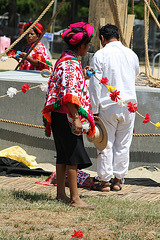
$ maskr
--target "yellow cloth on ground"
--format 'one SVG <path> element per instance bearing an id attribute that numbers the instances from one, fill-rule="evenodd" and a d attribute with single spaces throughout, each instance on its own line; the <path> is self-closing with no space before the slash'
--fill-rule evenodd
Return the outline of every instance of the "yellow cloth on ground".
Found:
<path id="1" fill-rule="evenodd" d="M 22 162 L 27 166 L 30 168 L 33 168 L 37 166 L 37 162 L 35 161 L 36 157 L 31 155 L 28 155 L 25 150 L 24 151 L 21 147 L 17 146 L 13 146 L 13 147 L 8 148 L 1 151 L 0 152 L 0 156 L 2 157 L 6 157 L 16 160 L 20 162 Z"/>

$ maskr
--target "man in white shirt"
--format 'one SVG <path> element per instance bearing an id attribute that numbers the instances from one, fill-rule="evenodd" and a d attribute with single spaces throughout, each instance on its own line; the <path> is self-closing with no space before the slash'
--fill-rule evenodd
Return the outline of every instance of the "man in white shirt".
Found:
<path id="1" fill-rule="evenodd" d="M 118 191 L 122 189 L 121 184 L 125 175 L 128 173 L 129 161 L 129 150 L 132 140 L 135 116 L 135 113 L 129 112 L 127 106 L 122 107 L 123 103 L 119 101 L 112 101 L 110 96 L 111 92 L 93 76 L 89 82 L 89 89 L 93 112 L 93 114 L 98 116 L 103 120 L 108 132 L 108 145 L 102 152 L 98 152 L 97 163 L 97 173 L 101 184 L 92 186 L 94 190 L 107 191 L 113 190 Z M 96 52 L 91 62 L 91 66 L 96 70 L 96 76 L 100 79 L 107 77 L 109 86 L 113 86 L 117 91 L 121 91 L 119 96 L 126 104 L 130 102 L 133 104 L 137 103 L 135 85 L 135 80 L 136 76 L 139 72 L 139 61 L 137 55 L 130 49 L 124 46 L 120 41 L 118 29 L 115 25 L 108 24 L 99 29 L 99 35 L 103 48 Z M 111 178 L 114 176 L 112 184 L 110 186 Z"/>

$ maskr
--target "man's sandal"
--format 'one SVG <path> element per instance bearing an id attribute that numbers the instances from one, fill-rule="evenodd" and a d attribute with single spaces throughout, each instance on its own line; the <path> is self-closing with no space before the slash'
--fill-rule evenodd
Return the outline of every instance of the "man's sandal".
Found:
<path id="1" fill-rule="evenodd" d="M 111 185 L 107 183 L 107 184 L 102 185 L 100 182 L 99 184 L 95 184 L 91 186 L 91 190 L 97 191 L 108 192 L 110 191 L 110 187 Z"/>
<path id="2" fill-rule="evenodd" d="M 120 191 L 122 188 L 121 184 L 118 182 L 113 182 L 111 185 L 111 190 L 114 191 Z"/>

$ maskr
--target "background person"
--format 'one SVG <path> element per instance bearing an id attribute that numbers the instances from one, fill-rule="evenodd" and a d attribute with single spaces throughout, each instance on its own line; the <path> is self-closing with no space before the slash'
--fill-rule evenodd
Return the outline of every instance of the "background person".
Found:
<path id="1" fill-rule="evenodd" d="M 57 190 L 57 200 L 70 201 L 71 206 L 78 207 L 91 208 L 85 202 L 80 199 L 77 186 L 77 169 L 83 169 L 92 165 L 92 164 L 85 150 L 82 135 L 83 133 L 87 133 L 90 138 L 95 134 L 95 125 L 92 112 L 91 102 L 90 102 L 88 89 L 86 85 L 82 68 L 80 61 L 78 60 L 78 56 L 85 56 L 88 50 L 90 41 L 94 33 L 94 28 L 89 24 L 83 22 L 79 22 L 70 25 L 68 29 L 63 32 L 62 36 L 68 47 L 66 51 L 62 53 L 60 58 L 56 62 L 54 70 L 48 84 L 48 93 L 47 93 L 45 106 L 42 112 L 44 116 L 44 121 L 46 128 L 47 134 L 50 135 L 50 126 L 52 129 L 57 153 L 56 168 Z M 65 186 L 66 172 L 68 178 L 70 193 L 70 200 L 65 193 Z"/>
<path id="2" fill-rule="evenodd" d="M 48 65 L 46 64 L 46 60 L 50 61 L 49 55 L 47 50 L 45 46 L 40 42 L 37 43 L 37 44 L 31 52 L 20 66 L 19 69 L 22 70 L 36 70 L 40 71 L 44 69 L 50 69 Z M 43 30 L 43 26 L 39 23 L 35 23 L 37 24 L 28 32 L 26 36 L 28 44 L 29 44 L 22 52 L 17 55 L 19 56 L 18 59 L 15 55 L 14 57 L 19 63 L 19 57 L 21 58 L 25 57 L 34 44 L 38 39 L 41 35 Z M 27 22 L 24 26 L 24 31 L 25 31 L 34 23 L 32 22 Z M 45 63 L 43 65 L 42 61 L 43 62 Z M 41 60 L 42 62 L 40 62 Z"/>
<path id="3" fill-rule="evenodd" d="M 108 132 L 108 146 L 101 152 L 99 152 L 97 160 L 97 173 L 101 184 L 94 186 L 95 190 L 106 191 L 110 191 L 110 189 L 117 191 L 121 190 L 121 185 L 123 177 L 128 173 L 129 161 L 129 149 L 132 141 L 135 113 L 128 112 L 128 107 L 120 107 L 116 101 L 112 101 L 108 89 L 103 85 L 94 77 L 92 77 L 89 82 L 89 89 L 92 106 L 94 115 L 98 115 L 103 120 Z M 109 81 L 108 84 L 114 87 L 118 91 L 120 91 L 120 97 L 126 102 L 132 102 L 133 104 L 137 102 L 135 87 L 135 80 L 136 76 L 139 72 L 139 61 L 137 55 L 130 49 L 122 45 L 122 43 L 118 40 L 120 39 L 118 29 L 115 25 L 108 24 L 99 29 L 99 35 L 103 48 L 96 52 L 92 60 L 91 65 L 96 70 L 96 75 L 100 80 L 103 77 L 107 77 Z M 114 174 L 114 179 L 112 184 L 110 187 L 110 180 Z"/>

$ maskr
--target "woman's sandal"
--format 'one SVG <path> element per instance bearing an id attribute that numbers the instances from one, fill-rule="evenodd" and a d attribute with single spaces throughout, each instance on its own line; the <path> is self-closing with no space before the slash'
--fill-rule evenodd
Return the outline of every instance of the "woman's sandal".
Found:
<path id="1" fill-rule="evenodd" d="M 97 191 L 108 192 L 110 191 L 110 184 L 108 184 L 102 185 L 100 182 L 99 184 L 95 184 L 91 186 L 91 190 Z"/>

